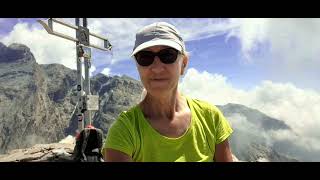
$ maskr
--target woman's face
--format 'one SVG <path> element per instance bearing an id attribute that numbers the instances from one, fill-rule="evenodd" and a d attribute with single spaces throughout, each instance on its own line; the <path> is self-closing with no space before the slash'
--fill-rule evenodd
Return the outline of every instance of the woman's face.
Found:
<path id="1" fill-rule="evenodd" d="M 139 72 L 140 78 L 144 86 L 148 92 L 154 95 L 161 95 L 166 94 L 176 88 L 178 84 L 180 75 L 181 75 L 185 67 L 185 66 L 182 65 L 187 65 L 187 61 L 188 61 L 187 57 L 184 56 L 180 54 L 177 56 L 177 60 L 174 63 L 170 64 L 165 64 L 161 62 L 158 56 L 155 56 L 154 60 L 152 64 L 148 66 L 143 66 L 139 65 L 136 61 L 137 68 Z M 152 46 L 154 47 L 147 48 L 142 51 L 150 51 L 156 53 L 164 49 L 169 48 L 170 47 L 164 46 Z"/>

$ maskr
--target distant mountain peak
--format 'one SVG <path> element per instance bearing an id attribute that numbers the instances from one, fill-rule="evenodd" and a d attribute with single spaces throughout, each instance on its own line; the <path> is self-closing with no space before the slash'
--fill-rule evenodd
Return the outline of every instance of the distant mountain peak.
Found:
<path id="1" fill-rule="evenodd" d="M 26 52 L 30 52 L 30 48 L 23 44 L 17 43 L 13 43 L 8 46 L 8 47 L 12 49 L 21 50 Z"/>
<path id="2" fill-rule="evenodd" d="M 291 130 L 291 127 L 284 122 L 284 121 L 271 117 L 264 113 L 259 110 L 248 107 L 244 105 L 232 103 L 228 103 L 227 105 L 221 106 L 217 105 L 217 107 L 221 109 L 226 116 L 231 116 L 235 114 L 240 114 L 245 117 L 248 121 L 253 123 L 256 124 L 260 124 L 261 127 L 266 130 L 273 130 L 286 129 Z"/>
<path id="3" fill-rule="evenodd" d="M 27 62 L 35 62 L 35 59 L 29 47 L 23 44 L 17 43 L 13 43 L 8 46 L 8 47 L 2 43 L 0 41 L 0 63 L 8 63 Z"/>

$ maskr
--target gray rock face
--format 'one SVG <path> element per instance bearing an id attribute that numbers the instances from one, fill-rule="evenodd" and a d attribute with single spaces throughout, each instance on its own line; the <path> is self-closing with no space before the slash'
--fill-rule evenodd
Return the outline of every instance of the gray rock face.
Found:
<path id="1" fill-rule="evenodd" d="M 77 125 L 76 115 L 71 113 L 74 112 L 76 103 L 75 99 L 76 95 L 76 72 L 59 64 L 41 65 L 37 64 L 32 54 L 25 45 L 14 44 L 7 47 L 0 43 L 1 61 L 0 76 L 0 153 L 4 153 L 8 150 L 29 147 L 38 143 L 53 143 L 59 141 L 69 134 L 74 135 Z M 139 95 L 142 90 L 141 84 L 137 81 L 128 77 L 109 77 L 99 74 L 91 80 L 92 94 L 100 94 L 100 111 L 93 113 L 93 125 L 101 129 L 106 133 L 109 126 L 115 119 L 119 113 L 138 101 Z"/>
<path id="2" fill-rule="evenodd" d="M 298 162 L 298 160 L 293 158 L 291 158 L 283 154 L 280 154 L 271 147 L 268 147 L 264 145 L 260 144 L 253 143 L 249 145 L 247 149 L 247 153 L 245 152 L 244 151 L 241 155 L 241 159 L 244 159 L 245 161 L 254 162 Z"/>
<path id="3" fill-rule="evenodd" d="M 2 47 L 4 51 L 0 57 L 9 57 L 9 60 L 5 61 L 1 58 L 0 75 L 0 130 L 1 134 L 0 141 L 0 150 L 3 152 L 8 149 L 13 149 L 27 147 L 36 143 L 56 142 L 64 137 L 63 130 L 66 124 L 66 121 L 62 119 L 59 109 L 54 106 L 47 93 L 48 92 L 47 81 L 44 71 L 36 62 L 32 54 L 26 46 L 17 44 L 12 44 L 7 49 Z"/>
<path id="4" fill-rule="evenodd" d="M 92 82 L 94 88 L 93 89 L 92 93 L 99 95 L 100 106 L 99 111 L 94 114 L 94 123 L 93 121 L 94 126 L 100 128 L 106 133 L 110 125 L 118 116 L 121 112 L 128 109 L 135 104 L 139 102 L 140 95 L 143 89 L 142 84 L 138 81 L 129 77 L 125 76 L 120 77 L 118 76 L 111 77 L 107 77 L 101 74 L 96 75 L 98 76 L 93 77 Z"/>
<path id="5" fill-rule="evenodd" d="M 7 154 L 0 156 L 0 162 L 73 162 L 73 156 L 72 158 L 74 146 L 74 144 L 61 143 L 53 143 L 51 144 L 38 144 L 30 148 L 12 150 Z"/>
<path id="6" fill-rule="evenodd" d="M 74 137 L 69 135 L 65 138 L 57 143 L 45 144 L 37 144 L 31 147 L 22 149 L 17 149 L 13 150 L 6 154 L 2 155 L 0 155 L 0 162 L 74 162 L 73 153 L 75 145 L 76 142 Z"/>

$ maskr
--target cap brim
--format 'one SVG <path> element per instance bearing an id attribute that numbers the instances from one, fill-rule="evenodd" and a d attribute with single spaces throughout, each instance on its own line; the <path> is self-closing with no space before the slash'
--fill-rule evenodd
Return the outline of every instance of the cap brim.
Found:
<path id="1" fill-rule="evenodd" d="M 144 43 L 135 48 L 131 55 L 131 57 L 135 55 L 138 52 L 146 48 L 148 48 L 154 46 L 160 45 L 164 46 L 168 46 L 176 49 L 181 52 L 182 52 L 182 47 L 177 43 L 171 40 L 158 39 L 156 40 L 152 40 Z"/>

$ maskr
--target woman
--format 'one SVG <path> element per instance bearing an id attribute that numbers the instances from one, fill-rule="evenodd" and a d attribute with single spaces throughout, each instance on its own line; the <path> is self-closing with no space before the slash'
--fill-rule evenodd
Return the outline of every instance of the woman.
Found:
<path id="1" fill-rule="evenodd" d="M 110 128 L 102 151 L 104 156 L 105 161 L 111 162 L 115 161 L 120 162 L 134 161 L 139 162 L 154 162 L 163 161 L 167 162 L 176 161 L 232 161 L 232 156 L 228 141 L 228 138 L 232 132 L 230 125 L 219 110 L 215 106 L 203 101 L 189 98 L 178 91 L 178 85 L 179 79 L 186 69 L 189 59 L 185 49 L 184 42 L 176 28 L 170 24 L 163 22 L 157 22 L 144 27 L 137 33 L 132 55 L 136 61 L 136 65 L 143 85 L 146 91 L 146 96 L 141 102 L 127 111 L 122 112 L 114 123 Z"/>

